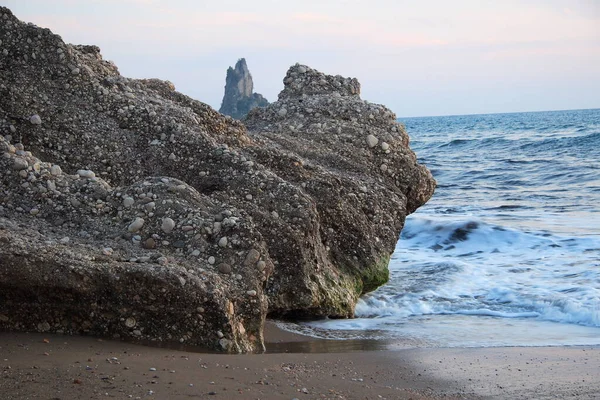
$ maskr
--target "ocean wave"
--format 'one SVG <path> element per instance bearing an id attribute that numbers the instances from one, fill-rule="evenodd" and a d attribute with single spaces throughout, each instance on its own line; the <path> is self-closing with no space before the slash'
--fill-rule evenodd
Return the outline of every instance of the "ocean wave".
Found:
<path id="1" fill-rule="evenodd" d="M 448 314 L 471 315 L 482 316 L 486 316 L 506 318 L 532 318 L 539 317 L 541 313 L 535 312 L 506 312 L 494 310 L 486 309 L 476 309 L 474 310 L 459 310 L 446 313 Z"/>
<path id="2" fill-rule="evenodd" d="M 482 138 L 467 138 L 453 139 L 447 142 L 443 142 L 436 145 L 439 149 L 443 149 L 448 147 L 457 148 L 455 147 L 464 148 L 470 147 L 481 148 L 507 147 L 514 141 L 505 138 L 499 137 L 486 138 L 484 137 Z"/>
<path id="3" fill-rule="evenodd" d="M 483 316 L 501 318 L 534 318 L 544 321 L 578 325 L 590 327 L 600 328 L 600 299 L 585 301 L 569 298 L 544 298 L 529 297 L 520 292 L 507 289 L 502 301 L 494 300 L 483 294 L 479 296 L 467 295 L 455 295 L 441 294 L 445 289 L 440 288 L 439 292 L 431 288 L 422 292 L 401 296 L 372 295 L 366 297 L 357 305 L 356 316 L 362 319 L 386 320 L 386 325 L 393 321 L 397 323 L 407 323 L 411 318 L 425 316 L 448 315 Z M 363 322 L 381 328 L 382 321 Z"/>
<path id="4" fill-rule="evenodd" d="M 558 154 L 568 155 L 591 156 L 598 154 L 598 148 L 600 144 L 600 129 L 595 132 L 583 131 L 573 132 L 573 136 L 545 137 L 532 136 L 509 139 L 505 137 L 487 137 L 453 138 L 442 141 L 422 143 L 417 140 L 412 142 L 416 150 L 424 154 L 430 154 L 433 148 L 441 157 L 448 154 L 452 157 L 456 157 L 455 151 L 474 151 L 480 154 L 506 155 L 501 161 L 509 163 L 525 163 L 532 161 L 538 163 L 553 162 Z"/>
<path id="5" fill-rule="evenodd" d="M 524 249 L 529 249 L 535 246 L 552 246 L 557 244 L 552 238 L 544 237 L 542 233 L 536 234 L 528 233 L 498 225 L 487 223 L 480 219 L 440 218 L 410 217 L 407 222 L 402 232 L 400 246 L 410 249 L 430 249 L 436 252 L 443 251 L 462 252 L 466 250 L 475 251 L 488 251 L 508 248 L 513 251 L 517 245 Z"/>
<path id="6" fill-rule="evenodd" d="M 519 148 L 524 150 L 543 151 L 548 151 L 566 153 L 571 153 L 577 151 L 581 151 L 585 152 L 592 151 L 596 151 L 596 147 L 600 144 L 600 131 L 598 131 L 582 135 L 554 137 L 533 141 L 527 141 L 520 145 Z"/>
<path id="7" fill-rule="evenodd" d="M 357 307 L 357 316 L 373 318 L 388 317 L 404 319 L 417 316 L 461 314 L 509 318 L 528 318 L 594 327 L 600 327 L 600 271 L 593 267 L 595 254 L 587 249 L 600 248 L 600 236 L 575 237 L 561 236 L 545 231 L 525 231 L 491 223 L 475 218 L 463 218 L 453 215 L 430 217 L 409 217 L 390 266 L 392 276 L 389 284 L 364 297 Z"/>

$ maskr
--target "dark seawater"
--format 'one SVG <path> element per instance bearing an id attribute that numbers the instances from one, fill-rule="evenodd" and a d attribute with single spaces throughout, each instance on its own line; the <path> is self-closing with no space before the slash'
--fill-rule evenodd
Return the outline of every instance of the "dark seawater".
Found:
<path id="1" fill-rule="evenodd" d="M 401 119 L 410 134 L 412 148 L 438 181 L 438 187 L 432 200 L 408 218 L 390 265 L 391 279 L 389 283 L 363 298 L 357 306 L 356 319 L 317 321 L 283 327 L 318 337 L 337 339 L 395 339 L 426 346 L 472 346 L 600 344 L 600 109 L 589 110 L 415 118 Z"/>

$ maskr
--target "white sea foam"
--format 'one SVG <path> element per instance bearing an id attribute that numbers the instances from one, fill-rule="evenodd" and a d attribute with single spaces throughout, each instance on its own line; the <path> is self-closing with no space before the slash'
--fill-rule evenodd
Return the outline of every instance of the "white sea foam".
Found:
<path id="1" fill-rule="evenodd" d="M 600 243 L 598 238 L 584 238 L 560 237 L 543 233 L 527 233 L 495 226 L 474 219 L 464 220 L 437 217 L 437 222 L 427 218 L 412 217 L 408 222 L 390 266 L 392 277 L 390 284 L 368 296 L 357 306 L 357 316 L 390 314 L 397 315 L 458 314 L 535 317 L 544 320 L 600 327 L 600 269 L 589 267 L 600 264 L 598 258 Z"/>
<path id="2" fill-rule="evenodd" d="M 600 344 L 600 268 L 590 268 L 594 263 L 598 267 L 600 239 L 591 237 L 579 238 L 561 237 L 542 232 L 526 232 L 498 227 L 473 218 L 462 219 L 458 217 L 436 216 L 435 220 L 428 217 L 409 217 L 403 235 L 390 264 L 391 278 L 389 283 L 360 300 L 356 308 L 356 319 L 315 321 L 305 324 L 304 332 L 322 337 L 342 338 L 352 333 L 352 337 L 427 339 L 432 345 L 517 345 Z M 514 329 L 525 329 L 531 337 L 515 333 Z"/>

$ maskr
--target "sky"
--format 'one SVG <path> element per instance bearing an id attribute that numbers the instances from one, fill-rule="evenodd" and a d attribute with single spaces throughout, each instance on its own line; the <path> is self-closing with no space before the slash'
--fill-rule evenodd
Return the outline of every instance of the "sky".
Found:
<path id="1" fill-rule="evenodd" d="M 289 66 L 299 62 L 328 74 L 359 78 L 362 88 L 362 98 L 388 107 L 401 117 L 596 108 L 600 108 L 600 0 L 306 0 L 298 1 L 278 0 L 0 0 L 0 4 L 9 7 L 18 18 L 52 30 L 69 43 L 99 45 L 104 58 L 115 62 L 123 76 L 138 78 L 158 78 L 172 81 L 178 90 L 218 109 L 223 96 L 226 70 L 243 56 L 254 78 L 254 90 L 274 102 L 283 86 L 282 80 Z"/>

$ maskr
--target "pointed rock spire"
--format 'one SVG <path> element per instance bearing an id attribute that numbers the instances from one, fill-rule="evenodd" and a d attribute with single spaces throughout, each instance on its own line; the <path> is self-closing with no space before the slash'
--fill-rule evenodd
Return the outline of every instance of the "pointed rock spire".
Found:
<path id="1" fill-rule="evenodd" d="M 253 92 L 253 80 L 246 63 L 246 59 L 242 58 L 236 62 L 235 68 L 229 67 L 227 71 L 225 91 L 222 104 L 219 110 L 220 113 L 231 116 L 237 119 L 241 119 L 252 109 L 256 107 L 265 107 L 270 103 L 261 95 Z"/>

